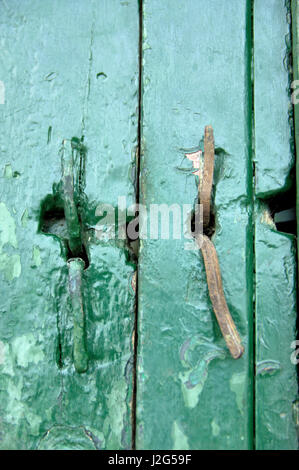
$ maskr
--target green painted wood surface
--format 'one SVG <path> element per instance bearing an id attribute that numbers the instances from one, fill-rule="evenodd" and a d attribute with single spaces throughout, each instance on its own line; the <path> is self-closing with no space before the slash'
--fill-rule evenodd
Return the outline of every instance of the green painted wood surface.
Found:
<path id="1" fill-rule="evenodd" d="M 287 57 L 291 43 L 289 27 L 287 20 L 287 9 L 284 1 L 276 0 L 268 0 L 266 9 L 264 0 L 254 0 L 254 82 L 255 98 L 254 105 L 255 113 L 254 117 L 255 133 L 255 192 L 258 197 L 269 197 L 280 191 L 287 189 L 290 184 L 290 169 L 294 163 L 294 157 L 290 144 L 291 130 L 289 120 L 289 114 L 292 108 L 289 90 L 289 74 Z M 272 138 L 275 133 L 277 138 Z"/>
<path id="2" fill-rule="evenodd" d="M 290 72 L 287 68 L 287 57 L 290 45 L 289 28 L 287 13 L 291 13 L 284 2 L 273 0 L 267 1 L 267 9 L 263 0 L 254 0 L 254 97 L 256 194 L 257 198 L 255 209 L 255 246 L 256 302 L 255 312 L 256 320 L 256 395 L 255 418 L 256 425 L 255 436 L 257 449 L 298 449 L 296 429 L 293 414 L 293 403 L 297 397 L 297 385 L 296 366 L 291 361 L 292 343 L 296 338 L 296 264 L 295 241 L 293 236 L 277 232 L 267 205 L 259 202 L 259 198 L 284 192 L 287 188 L 293 163 L 291 131 L 289 116 L 291 101 L 289 90 Z"/>
<path id="3" fill-rule="evenodd" d="M 294 81 L 299 80 L 299 0 L 292 0 L 292 38 L 293 76 Z M 293 102 L 294 110 L 295 137 L 296 159 L 296 171 L 297 179 L 296 183 L 297 189 L 296 194 L 297 216 L 297 234 L 299 233 L 299 169 L 299 157 L 298 159 L 299 151 L 299 113 L 298 90 L 299 81 L 293 90 L 294 94 L 294 98 Z M 297 256 L 299 252 L 299 240 L 297 236 Z M 298 267 L 299 269 L 299 262 Z M 299 282 L 299 275 L 298 280 Z"/>
<path id="4" fill-rule="evenodd" d="M 141 181 L 141 202 L 161 204 L 193 204 L 197 195 L 197 185 L 190 162 L 183 155 L 189 149 L 198 149 L 202 142 L 205 125 L 210 124 L 214 129 L 216 151 L 215 192 L 216 232 L 213 238 L 218 254 L 227 302 L 245 344 L 245 355 L 237 361 L 230 357 L 215 319 L 208 295 L 205 272 L 201 252 L 184 249 L 185 240 L 142 240 L 139 261 L 139 334 L 137 404 L 137 449 L 247 449 L 252 447 L 252 399 L 253 377 L 251 364 L 252 304 L 251 162 L 250 149 L 250 7 L 249 2 L 215 0 L 211 2 L 202 1 L 143 0 L 143 103 Z"/>
<path id="5" fill-rule="evenodd" d="M 0 346 L 1 436 L 0 445 L 2 449 L 131 448 L 132 340 L 134 321 L 134 292 L 130 286 L 134 269 L 125 247 L 94 242 L 95 212 L 96 205 L 103 202 L 115 205 L 119 194 L 127 196 L 129 202 L 134 199 L 133 166 L 137 136 L 138 78 L 138 6 L 136 1 L 51 1 L 39 2 L 28 0 L 24 2 L 0 2 L 1 39 L 2 43 L 1 79 L 5 85 L 5 104 L 0 107 L 1 133 L 0 236 L 1 341 Z M 88 370 L 85 374 L 75 373 L 72 355 L 73 344 L 72 315 L 67 288 L 67 268 L 63 244 L 57 236 L 40 233 L 41 209 L 47 196 L 49 205 L 54 204 L 53 190 L 59 193 L 61 170 L 59 151 L 63 139 L 83 138 L 86 149 L 83 160 L 85 171 L 82 178 L 81 213 L 85 226 L 90 265 L 83 275 L 86 323 L 86 342 L 89 359 Z"/>
<path id="6" fill-rule="evenodd" d="M 290 78 L 287 62 L 289 28 L 284 1 L 254 0 L 254 152 L 251 141 L 251 2 L 245 1 L 143 0 L 143 34 L 140 202 L 147 204 L 194 204 L 197 194 L 197 181 L 185 152 L 203 148 L 204 125 L 211 124 L 215 132 L 216 158 L 213 199 L 217 226 L 213 239 L 218 253 L 226 299 L 245 346 L 245 355 L 238 361 L 231 359 L 215 319 L 209 299 L 202 256 L 198 250 L 186 250 L 186 240 L 144 240 L 140 241 L 136 444 L 138 449 L 283 449 L 298 447 L 292 405 L 297 396 L 296 372 L 290 358 L 296 318 L 294 237 L 276 231 L 262 198 L 272 196 L 288 188 L 293 160 L 290 129 Z M 136 174 L 135 163 L 138 141 L 139 21 L 137 0 L 14 1 L 0 1 L 2 52 L 0 79 L 5 83 L 5 104 L 0 106 L 1 135 L 0 202 L 0 449 L 119 449 L 131 447 L 131 425 L 133 376 L 134 280 L 135 267 L 124 239 L 116 243 L 99 238 L 97 206 L 104 203 L 116 208 L 119 196 L 126 196 L 127 207 L 135 201 Z M 61 169 L 59 153 L 63 139 L 73 137 L 82 150 L 80 178 L 78 182 L 80 212 L 90 264 L 83 277 L 83 291 L 88 369 L 84 374 L 75 373 L 73 357 L 73 315 L 69 297 L 64 226 L 47 219 L 47 228 L 57 235 L 42 233 L 47 208 L 61 209 Z M 298 0 L 293 5 L 293 52 L 298 48 Z M 253 344 L 253 272 L 256 277 L 255 359 Z M 255 164 L 255 214 L 253 218 L 252 156 Z M 299 80 L 298 55 L 294 52 L 294 78 Z M 182 221 L 186 228 L 191 216 L 191 208 Z"/>
<path id="7" fill-rule="evenodd" d="M 296 261 L 295 241 L 293 236 L 277 232 L 269 220 L 267 208 L 257 206 L 256 217 L 255 245 L 256 267 L 256 433 L 256 449 L 267 450 L 298 449 L 298 443 L 294 415 L 293 404 L 296 400 L 298 387 L 297 382 L 296 365 L 291 362 L 291 353 L 295 350 L 291 346 L 296 337 Z"/>

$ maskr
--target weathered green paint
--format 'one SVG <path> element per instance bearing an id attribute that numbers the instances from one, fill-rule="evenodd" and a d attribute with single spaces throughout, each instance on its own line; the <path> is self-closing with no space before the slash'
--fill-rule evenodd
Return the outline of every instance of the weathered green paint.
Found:
<path id="1" fill-rule="evenodd" d="M 297 381 L 296 366 L 291 362 L 292 344 L 296 337 L 296 262 L 295 241 L 293 236 L 280 233 L 269 223 L 270 217 L 265 206 L 259 205 L 256 211 L 255 249 L 256 263 L 256 448 L 262 450 L 297 449 L 298 443 L 295 423 L 293 416 L 293 403 L 297 397 Z"/>
<path id="2" fill-rule="evenodd" d="M 68 244 L 73 256 L 78 256 L 82 251 L 81 228 L 78 213 L 78 204 L 80 196 L 83 197 L 80 193 L 75 196 L 75 186 L 74 181 L 75 177 L 74 172 L 74 153 L 79 153 L 76 148 L 74 148 L 71 141 L 64 140 L 62 146 L 61 152 L 62 180 L 62 194 L 64 213 L 67 229 Z"/>
<path id="3" fill-rule="evenodd" d="M 277 232 L 268 207 L 257 199 L 255 207 L 255 274 L 256 278 L 255 309 L 256 370 L 255 441 L 257 449 L 297 449 L 298 445 L 295 423 L 293 417 L 293 404 L 297 396 L 297 385 L 296 366 L 291 361 L 292 343 L 296 338 L 296 264 L 295 241 L 293 236 Z M 291 100 L 289 89 L 290 71 L 287 67 L 290 43 L 288 18 L 288 2 L 269 0 L 266 9 L 263 0 L 254 0 L 254 102 L 256 181 L 255 189 L 257 198 L 283 193 L 288 187 L 293 161 L 290 114 Z"/>
<path id="4" fill-rule="evenodd" d="M 127 196 L 129 202 L 134 200 L 134 160 L 137 138 L 138 88 L 138 6 L 136 0 L 68 1 L 20 1 L 0 2 L 2 57 L 0 78 L 5 83 L 5 104 L 0 106 L 1 135 L 0 204 L 0 310 L 1 336 L 0 351 L 1 429 L 0 448 L 5 449 L 131 448 L 132 341 L 134 318 L 134 293 L 131 282 L 135 267 L 130 261 L 125 245 L 93 243 L 96 222 L 95 207 L 102 202 L 116 205 L 118 195 Z M 86 153 L 84 160 L 80 213 L 90 264 L 83 274 L 82 284 L 86 322 L 86 345 L 89 362 L 87 372 L 81 375 L 75 371 L 73 358 L 73 313 L 69 294 L 65 244 L 65 229 L 56 221 L 56 232 L 41 232 L 42 207 L 61 206 L 61 164 L 59 152 L 63 140 L 75 137 L 80 141 L 83 136 Z"/>
<path id="5" fill-rule="evenodd" d="M 219 258 L 226 300 L 245 347 L 245 355 L 237 361 L 231 358 L 216 322 L 209 297 L 201 252 L 186 248 L 186 240 L 144 240 L 140 241 L 136 444 L 138 449 L 252 449 L 286 449 L 298 447 L 294 415 L 298 414 L 296 371 L 290 359 L 295 333 L 296 302 L 294 237 L 277 232 L 266 205 L 258 200 L 288 189 L 293 161 L 290 126 L 290 77 L 287 58 L 289 48 L 288 1 L 254 0 L 254 73 L 251 78 L 251 1 L 193 0 L 143 0 L 143 51 L 140 198 L 143 204 L 191 204 L 182 221 L 186 228 L 191 218 L 191 208 L 197 198 L 197 180 L 185 153 L 203 148 L 203 128 L 210 123 L 214 128 L 216 148 L 213 202 L 217 225 L 213 238 Z M 139 76 L 138 55 L 139 21 L 137 0 L 16 1 L 0 1 L 3 61 L 0 68 L 0 79 L 5 83 L 5 104 L 0 106 L 1 135 L 0 202 L 0 414 L 0 449 L 118 449 L 131 447 L 131 417 L 136 269 L 125 238 L 107 242 L 107 235 L 113 231 L 114 216 L 99 225 L 99 203 L 117 207 L 118 196 L 126 196 L 127 207 L 135 202 Z M 299 80 L 298 57 L 298 0 L 292 0 L 294 78 Z M 253 206 L 251 83 L 254 79 L 255 218 Z M 91 264 L 83 271 L 83 261 L 66 262 L 70 255 L 83 255 L 83 243 Z M 256 277 L 255 359 L 253 355 L 253 273 Z M 123 209 L 117 215 L 119 235 L 126 222 Z M 61 172 L 61 147 L 68 144 L 68 153 Z M 69 193 L 63 175 L 75 181 Z M 253 383 L 255 379 L 256 414 L 253 418 Z M 295 108 L 296 136 L 298 132 L 298 104 Z M 60 218 L 63 209 L 68 221 Z"/>
<path id="6" fill-rule="evenodd" d="M 216 216 L 216 232 L 213 238 L 219 258 L 226 300 L 245 346 L 245 355 L 237 361 L 231 358 L 217 324 L 209 298 L 203 261 L 199 250 L 185 250 L 185 240 L 142 240 L 139 261 L 139 323 L 137 403 L 137 449 L 247 449 L 252 447 L 252 372 L 251 368 L 252 294 L 252 261 L 251 204 L 250 111 L 250 2 L 231 1 L 228 8 L 227 3 L 219 0 L 209 2 L 203 1 L 143 0 L 143 102 L 141 180 L 141 202 L 161 204 L 193 204 L 197 197 L 197 182 L 194 176 L 191 161 L 184 157 L 185 152 L 202 148 L 204 125 L 213 125 L 216 153 L 215 162 L 214 193 Z M 188 222 L 189 211 L 183 223 Z"/>
<path id="7" fill-rule="evenodd" d="M 73 339 L 74 343 L 73 347 L 74 365 L 77 372 L 81 373 L 86 372 L 88 365 L 88 357 L 86 352 L 85 337 L 85 326 L 84 303 L 82 295 L 82 279 L 85 262 L 80 258 L 73 258 L 68 261 L 68 269 L 69 291 L 71 301 L 74 325 L 73 328 Z"/>
<path id="8" fill-rule="evenodd" d="M 290 184 L 290 169 L 294 162 L 294 156 L 290 145 L 291 129 L 289 118 L 292 107 L 289 89 L 289 82 L 288 55 L 291 45 L 290 31 L 287 16 L 288 11 L 284 0 L 269 0 L 266 8 L 264 0 L 254 0 L 254 90 L 255 94 L 254 107 L 255 142 L 255 190 L 257 197 L 268 197 L 288 188 Z"/>
<path id="9" fill-rule="evenodd" d="M 293 81 L 299 81 L 299 0 L 292 0 L 292 44 L 293 72 Z M 293 102 L 294 108 L 295 139 L 296 157 L 296 167 L 297 183 L 296 181 L 297 189 L 296 193 L 297 211 L 297 234 L 299 233 L 299 111 L 298 92 L 298 88 L 299 82 L 295 84 L 293 99 L 297 102 Z M 299 254 L 299 239 L 297 235 L 297 255 Z M 298 267 L 299 269 L 299 262 Z M 298 280 L 299 282 L 299 275 Z"/>

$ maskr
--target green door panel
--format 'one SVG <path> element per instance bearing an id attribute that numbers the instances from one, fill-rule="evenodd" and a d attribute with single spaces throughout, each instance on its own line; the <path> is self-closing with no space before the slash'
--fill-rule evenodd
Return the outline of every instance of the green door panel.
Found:
<path id="1" fill-rule="evenodd" d="M 295 241 L 293 236 L 277 232 L 274 226 L 270 224 L 267 208 L 257 206 L 256 217 L 255 249 L 256 263 L 256 429 L 256 449 L 263 450 L 298 449 L 298 442 L 294 417 L 293 403 L 296 399 L 298 387 L 297 382 L 296 365 L 291 362 L 292 344 L 296 337 L 296 260 Z"/>
<path id="2" fill-rule="evenodd" d="M 5 101 L 0 106 L 0 449 L 182 449 L 296 449 L 298 445 L 298 388 L 296 368 L 296 236 L 278 231 L 274 223 L 271 203 L 291 188 L 294 169 L 294 143 L 291 92 L 299 87 L 292 83 L 291 48 L 293 52 L 293 80 L 299 80 L 298 55 L 299 30 L 298 25 L 299 0 L 162 0 L 9 0 L 0 0 L 1 51 L 0 86 L 5 86 Z M 215 317 L 209 295 L 202 253 L 189 235 L 202 167 L 202 156 L 198 175 L 187 154 L 204 149 L 204 126 L 213 126 L 215 145 L 215 166 L 212 196 L 211 236 L 218 254 L 225 298 L 246 350 L 237 361 L 231 357 Z M 64 217 L 74 209 L 65 210 L 61 157 L 66 148 L 74 157 L 74 198 L 84 247 L 77 250 L 86 263 L 82 276 L 82 290 L 74 300 L 69 293 L 77 284 L 69 278 L 68 260 L 75 256 L 68 243 L 68 226 Z M 123 232 L 130 219 L 124 210 L 138 201 L 146 207 L 147 233 L 139 239 L 138 274 L 136 249 Z M 299 105 L 294 101 L 295 139 L 299 134 Z M 180 218 L 181 234 L 175 237 L 173 233 L 177 213 Z M 86 372 L 84 361 L 75 369 L 75 356 L 84 360 L 86 352 L 88 361 Z M 160 213 L 160 227 L 156 236 L 154 215 Z M 170 240 L 162 231 L 170 220 Z M 85 318 L 82 325 L 81 297 Z M 137 312 L 135 293 L 138 286 Z"/>
<path id="3" fill-rule="evenodd" d="M 254 78 L 255 170 L 256 183 L 255 188 L 257 199 L 255 209 L 255 266 L 256 280 L 255 329 L 256 351 L 255 422 L 256 449 L 298 449 L 296 429 L 293 414 L 293 403 L 297 397 L 297 387 L 296 365 L 291 362 L 292 344 L 296 337 L 296 257 L 294 237 L 277 231 L 268 206 L 259 202 L 259 198 L 278 195 L 286 190 L 290 182 L 290 175 L 293 165 L 293 156 L 289 115 L 291 104 L 289 89 L 290 72 L 287 67 L 290 42 L 289 35 L 288 10 L 284 2 L 272 0 L 268 2 L 267 8 L 262 0 L 254 0 Z"/>
<path id="4" fill-rule="evenodd" d="M 293 61 L 293 77 L 294 81 L 299 81 L 299 0 L 292 0 L 292 37 L 293 55 L 292 53 Z M 297 188 L 296 194 L 297 216 L 297 235 L 299 232 L 298 228 L 299 226 L 299 162 L 299 141 L 298 143 L 299 135 L 299 111 L 298 88 L 299 82 L 295 83 L 293 92 L 294 118 L 295 127 L 296 169 L 297 180 L 296 184 Z M 297 255 L 299 252 L 298 248 L 299 246 L 298 236 L 297 238 Z M 298 278 L 299 281 L 299 275 Z"/>
<path id="5" fill-rule="evenodd" d="M 134 161 L 137 142 L 138 88 L 138 57 L 139 19 L 137 2 L 112 0 L 96 1 L 0 1 L 1 40 L 2 44 L 1 79 L 5 85 L 5 104 L 0 107 L 1 133 L 0 246 L 1 335 L 0 348 L 1 433 L 0 448 L 5 449 L 131 448 L 132 353 L 132 339 L 134 324 L 134 292 L 131 285 L 135 267 L 131 261 L 126 244 L 104 243 L 97 233 L 96 207 L 102 202 L 116 206 L 118 195 L 126 196 L 129 203 L 134 200 Z M 75 372 L 73 358 L 73 317 L 68 290 L 67 259 L 61 215 L 61 166 L 59 153 L 63 139 L 73 139 L 75 144 L 82 148 L 76 174 L 80 174 L 80 214 L 84 229 L 84 238 L 90 263 L 83 276 L 83 288 L 88 372 L 81 374 Z"/>
<path id="6" fill-rule="evenodd" d="M 193 204 L 197 196 L 197 185 L 191 162 L 183 155 L 188 151 L 202 149 L 204 126 L 210 124 L 214 129 L 216 152 L 214 185 L 216 229 L 213 239 L 218 253 L 227 303 L 245 345 L 245 353 L 239 361 L 231 358 L 216 322 L 209 298 L 202 256 L 198 250 L 186 250 L 185 239 L 176 240 L 150 239 L 141 241 L 139 264 L 137 406 L 136 440 L 138 449 L 247 449 L 252 447 L 252 408 L 253 404 L 252 345 L 252 233 L 251 225 L 252 183 L 250 144 L 251 111 L 250 94 L 250 2 L 214 0 L 210 2 L 203 1 L 143 0 L 143 101 L 141 179 L 141 202 L 148 204 Z M 187 226 L 190 209 L 183 222 Z"/>
<path id="7" fill-rule="evenodd" d="M 254 89 L 255 97 L 254 101 L 255 147 L 255 190 L 257 197 L 268 197 L 287 188 L 289 184 L 290 170 L 294 162 L 293 152 L 290 145 L 291 129 L 289 121 L 289 115 L 291 111 L 291 103 L 289 89 L 288 55 L 290 51 L 289 25 L 287 19 L 287 9 L 284 1 L 276 0 L 268 0 L 266 9 L 264 0 L 254 0 Z"/>

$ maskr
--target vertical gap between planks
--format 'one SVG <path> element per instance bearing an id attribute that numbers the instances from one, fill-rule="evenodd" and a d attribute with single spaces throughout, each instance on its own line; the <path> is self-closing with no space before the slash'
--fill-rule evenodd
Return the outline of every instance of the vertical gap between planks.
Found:
<path id="1" fill-rule="evenodd" d="M 248 237 L 250 241 L 250 273 L 251 271 L 248 299 L 249 305 L 249 309 L 251 316 L 251 326 L 249 326 L 249 375 L 251 378 L 251 418 L 249 415 L 250 437 L 249 448 L 255 449 L 255 439 L 256 425 L 255 421 L 256 405 L 256 320 L 255 316 L 256 304 L 256 271 L 255 248 L 255 136 L 254 93 L 254 0 L 248 0 L 247 9 L 248 7 L 247 18 L 247 35 L 246 39 L 247 43 L 247 88 L 248 92 L 247 101 L 248 142 L 249 164 L 248 191 L 249 197 L 248 201 L 251 207 L 249 221 Z"/>
<path id="2" fill-rule="evenodd" d="M 141 156 L 142 112 L 142 50 L 143 28 L 143 0 L 138 0 L 139 10 L 139 49 L 138 53 L 139 57 L 139 86 L 138 91 L 139 95 L 138 102 L 138 120 L 137 139 L 136 162 L 136 204 L 139 204 L 140 200 L 140 190 L 139 186 L 140 182 L 140 160 Z M 134 337 L 133 366 L 133 386 L 132 409 L 132 449 L 136 450 L 136 430 L 137 386 L 137 365 L 138 343 L 138 308 L 139 264 L 139 259 L 137 262 L 136 282 L 135 305 Z"/>
<path id="3" fill-rule="evenodd" d="M 255 394 L 256 356 L 255 345 L 256 338 L 255 323 L 255 223 L 254 219 L 255 209 L 255 143 L 254 131 L 255 127 L 254 116 L 254 0 L 248 0 L 247 43 L 247 78 L 248 100 L 248 150 L 251 157 L 251 180 L 249 189 L 250 201 L 252 207 L 251 216 L 251 232 L 252 252 L 251 256 L 252 270 L 252 277 L 250 289 L 252 318 L 252 331 L 250 340 L 252 347 L 249 353 L 252 366 L 252 398 L 252 415 L 251 448 L 255 448 Z M 140 196 L 140 167 L 142 127 L 142 50 L 143 28 L 143 0 L 139 0 L 139 89 L 138 116 L 137 146 L 136 157 L 136 203 L 139 204 Z M 135 318 L 134 330 L 133 375 L 132 419 L 132 449 L 136 450 L 136 430 L 137 386 L 137 364 L 138 342 L 138 283 L 139 265 L 137 266 L 136 285 Z"/>
<path id="4" fill-rule="evenodd" d="M 297 18 L 293 14 L 297 12 L 297 9 L 292 10 L 292 2 L 291 0 L 290 9 L 290 31 L 291 47 L 290 51 L 291 57 L 291 73 L 290 81 L 293 83 L 297 79 L 295 69 L 295 62 L 294 53 L 296 53 L 295 48 L 296 43 L 294 38 L 297 33 Z M 297 141 L 298 137 L 296 134 L 296 124 L 295 105 L 294 102 L 292 106 L 293 122 L 293 141 L 294 145 L 293 149 L 294 157 L 294 165 L 296 177 L 295 178 L 295 184 L 298 188 L 299 176 L 297 170 L 298 163 L 297 160 L 297 149 L 299 142 Z M 297 231 L 296 235 L 297 239 L 296 248 L 296 269 L 297 281 L 296 286 L 298 286 L 299 274 L 299 261 L 298 238 L 298 219 L 297 222 Z M 299 317 L 298 313 L 299 299 L 299 292 L 297 287 L 296 292 L 297 315 L 296 322 L 296 327 L 297 331 L 296 340 L 299 340 Z M 299 395 L 299 365 L 298 363 L 296 369 L 297 374 L 298 392 Z M 297 207 L 298 189 L 296 189 L 296 199 L 295 203 Z M 292 93 L 292 88 L 289 92 Z M 296 212 L 296 214 L 298 210 L 298 206 Z"/>

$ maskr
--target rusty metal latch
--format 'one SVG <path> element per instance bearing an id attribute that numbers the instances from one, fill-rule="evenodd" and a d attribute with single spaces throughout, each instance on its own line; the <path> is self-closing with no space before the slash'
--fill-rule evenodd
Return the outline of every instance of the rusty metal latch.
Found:
<path id="1" fill-rule="evenodd" d="M 225 298 L 223 290 L 221 274 L 217 253 L 212 241 L 204 234 L 196 234 L 196 240 L 202 252 L 206 272 L 209 294 L 218 323 L 229 350 L 233 358 L 237 359 L 241 357 L 244 351 L 238 331 L 229 311 Z M 211 201 L 211 197 L 214 169 L 214 143 L 213 130 L 212 126 L 206 126 L 204 137 L 204 163 L 202 179 L 198 187 L 198 195 L 199 201 L 202 206 L 203 222 L 204 231 L 210 224 Z M 186 154 L 186 156 L 190 155 L 194 154 Z"/>
<path id="2" fill-rule="evenodd" d="M 75 200 L 74 175 L 74 159 L 73 155 L 75 150 L 72 145 L 72 141 L 64 140 L 62 145 L 61 160 L 62 173 L 63 195 L 64 209 L 68 235 L 69 247 L 73 255 L 76 256 L 82 252 L 81 230 L 77 208 Z"/>
<path id="3" fill-rule="evenodd" d="M 78 373 L 82 373 L 86 371 L 88 366 L 88 358 L 85 343 L 85 324 L 83 300 L 82 289 L 82 280 L 85 263 L 80 256 L 82 252 L 82 246 L 81 229 L 75 197 L 74 176 L 74 155 L 75 149 L 70 141 L 64 139 L 62 147 L 61 159 L 62 169 L 62 185 L 64 208 L 68 237 L 68 242 L 73 258 L 68 260 L 68 286 L 72 309 L 73 317 L 73 356 L 75 369 Z"/>
<path id="4" fill-rule="evenodd" d="M 68 271 L 69 291 L 73 314 L 73 349 L 74 365 L 77 372 L 80 373 L 87 371 L 88 359 L 85 344 L 84 311 L 83 307 L 82 286 L 82 276 L 85 264 L 83 260 L 79 258 L 68 259 Z"/>

